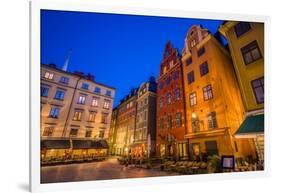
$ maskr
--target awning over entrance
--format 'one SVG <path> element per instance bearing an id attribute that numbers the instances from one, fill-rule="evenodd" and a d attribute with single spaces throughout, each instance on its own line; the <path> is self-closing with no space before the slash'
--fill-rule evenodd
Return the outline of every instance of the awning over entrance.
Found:
<path id="1" fill-rule="evenodd" d="M 241 125 L 240 127 L 235 134 L 235 137 L 245 137 L 249 138 L 251 137 L 255 137 L 258 135 L 264 134 L 264 114 L 258 114 L 260 115 L 256 115 L 247 117 Z"/>
<path id="2" fill-rule="evenodd" d="M 71 140 L 67 139 L 48 139 L 46 140 L 41 140 L 41 149 L 70 149 L 71 147 L 71 142 L 72 144 L 72 148 L 75 149 L 107 149 L 109 148 L 108 144 L 106 140 L 92 140 L 74 139 Z"/>
<path id="3" fill-rule="evenodd" d="M 106 149 L 108 148 L 108 144 L 107 144 L 106 140 L 79 140 L 73 139 L 72 142 L 73 145 L 73 149 Z"/>
<path id="4" fill-rule="evenodd" d="M 41 140 L 41 149 L 69 149 L 70 147 L 70 141 L 68 140 L 64 140 L 60 139 L 62 140 Z"/>

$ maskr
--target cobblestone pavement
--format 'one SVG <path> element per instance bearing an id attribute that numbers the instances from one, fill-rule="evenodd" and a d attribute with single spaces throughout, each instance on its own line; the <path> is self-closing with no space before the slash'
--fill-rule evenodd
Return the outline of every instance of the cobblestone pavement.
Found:
<path id="1" fill-rule="evenodd" d="M 173 173 L 161 171 L 158 169 L 147 169 L 131 167 L 127 167 L 119 164 L 116 157 L 112 157 L 104 161 L 98 162 L 87 163 L 64 165 L 53 166 L 41 167 L 41 183 L 69 182 L 80 181 L 103 180 L 115 179 L 132 178 L 148 177 L 165 176 L 170 176 L 177 175 L 177 173 Z"/>

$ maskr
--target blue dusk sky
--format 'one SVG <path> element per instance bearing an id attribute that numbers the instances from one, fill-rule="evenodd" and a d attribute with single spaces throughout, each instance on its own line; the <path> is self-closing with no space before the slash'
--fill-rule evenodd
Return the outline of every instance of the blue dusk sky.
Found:
<path id="1" fill-rule="evenodd" d="M 119 103 L 120 99 L 127 95 L 131 88 L 138 87 L 142 82 L 147 81 L 150 76 L 158 77 L 160 64 L 162 58 L 165 45 L 167 41 L 171 41 L 174 47 L 178 48 L 180 54 L 183 48 L 185 36 L 189 28 L 194 24 L 201 25 L 212 33 L 215 33 L 222 21 L 216 20 L 207 20 L 180 18 L 164 17 L 159 17 L 113 14 L 109 14 L 78 12 L 43 10 L 41 12 L 41 63 L 45 64 L 54 63 L 61 69 L 70 50 L 71 54 L 68 69 L 68 71 L 80 71 L 93 74 L 96 81 L 116 88 L 116 94 L 114 103 L 114 107 Z"/>

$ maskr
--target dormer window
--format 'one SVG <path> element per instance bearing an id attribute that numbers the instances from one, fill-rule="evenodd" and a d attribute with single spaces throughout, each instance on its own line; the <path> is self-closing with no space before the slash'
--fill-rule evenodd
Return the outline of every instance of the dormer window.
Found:
<path id="1" fill-rule="evenodd" d="M 197 40 L 193 39 L 191 41 L 191 48 L 195 46 L 196 45 L 196 41 Z"/>

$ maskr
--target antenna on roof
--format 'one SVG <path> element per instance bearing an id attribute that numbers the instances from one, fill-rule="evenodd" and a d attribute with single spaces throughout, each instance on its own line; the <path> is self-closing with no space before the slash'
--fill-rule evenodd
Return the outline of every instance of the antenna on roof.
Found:
<path id="1" fill-rule="evenodd" d="M 72 50 L 70 49 L 67 56 L 63 66 L 62 69 L 63 71 L 67 71 L 68 66 L 71 54 L 72 54 Z"/>

